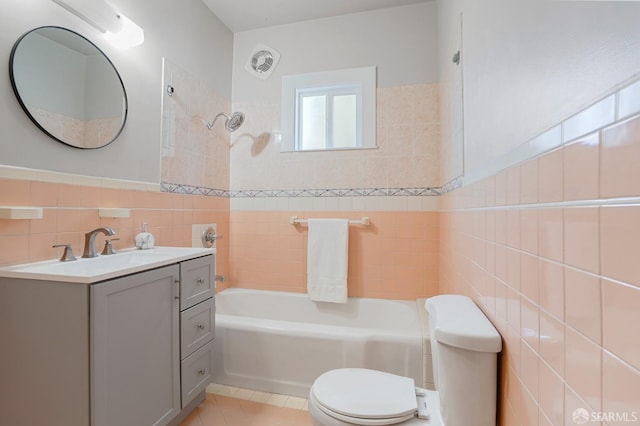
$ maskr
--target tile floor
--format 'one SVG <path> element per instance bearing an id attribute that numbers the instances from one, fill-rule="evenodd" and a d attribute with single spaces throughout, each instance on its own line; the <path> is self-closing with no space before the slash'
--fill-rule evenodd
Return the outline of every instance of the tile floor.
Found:
<path id="1" fill-rule="evenodd" d="M 206 400 L 188 417 L 182 422 L 180 426 L 312 426 L 307 410 L 307 400 L 303 398 L 293 397 L 238 388 L 215 384 L 211 384 L 207 388 Z"/>

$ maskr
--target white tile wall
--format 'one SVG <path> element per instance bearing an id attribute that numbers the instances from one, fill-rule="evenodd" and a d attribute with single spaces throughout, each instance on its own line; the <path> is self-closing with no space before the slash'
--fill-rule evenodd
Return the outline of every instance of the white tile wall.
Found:
<path id="1" fill-rule="evenodd" d="M 369 197 L 284 197 L 262 198 L 231 198 L 229 208 L 233 211 L 437 211 L 439 207 L 438 196 L 417 196 L 413 197 L 397 196 L 373 196 Z"/>

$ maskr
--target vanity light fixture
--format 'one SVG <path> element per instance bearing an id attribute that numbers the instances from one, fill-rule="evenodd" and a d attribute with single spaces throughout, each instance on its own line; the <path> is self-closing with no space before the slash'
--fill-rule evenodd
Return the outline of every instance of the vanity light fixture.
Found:
<path id="1" fill-rule="evenodd" d="M 136 46 L 144 42 L 144 31 L 138 25 L 122 14 L 118 12 L 109 4 L 103 0 L 51 0 L 83 20 L 100 32 L 111 44 L 120 49 L 125 49 Z"/>

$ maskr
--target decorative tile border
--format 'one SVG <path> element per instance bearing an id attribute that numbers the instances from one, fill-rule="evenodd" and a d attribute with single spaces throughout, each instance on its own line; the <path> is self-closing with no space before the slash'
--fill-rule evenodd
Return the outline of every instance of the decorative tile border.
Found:
<path id="1" fill-rule="evenodd" d="M 365 188 L 343 189 L 312 189 L 290 190 L 228 190 L 214 189 L 196 186 L 162 182 L 161 185 L 161 192 L 234 198 L 291 198 L 314 197 L 384 197 L 407 196 L 413 197 L 420 196 L 438 196 L 443 193 L 442 188 L 438 187 L 406 188 Z"/>
<path id="2" fill-rule="evenodd" d="M 442 195 L 448 192 L 450 192 L 461 187 L 463 182 L 463 178 L 464 177 L 460 176 L 456 178 L 455 178 L 444 185 L 440 188 L 440 194 Z"/>
<path id="3" fill-rule="evenodd" d="M 160 182 L 160 191 L 163 192 L 180 194 L 195 195 L 211 196 L 220 197 L 229 197 L 229 190 L 214 189 L 183 184 L 177 184 L 164 182 Z"/>

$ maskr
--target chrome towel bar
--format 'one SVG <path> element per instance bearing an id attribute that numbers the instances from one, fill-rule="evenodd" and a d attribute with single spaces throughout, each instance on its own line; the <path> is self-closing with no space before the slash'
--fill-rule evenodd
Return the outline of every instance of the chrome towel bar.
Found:
<path id="1" fill-rule="evenodd" d="M 363 217 L 359 220 L 350 220 L 347 222 L 351 225 L 357 225 L 368 226 L 372 223 L 371 222 L 369 217 Z M 303 225 L 308 223 L 307 219 L 301 219 L 296 216 L 291 216 L 290 219 L 290 224 L 293 225 Z"/>

